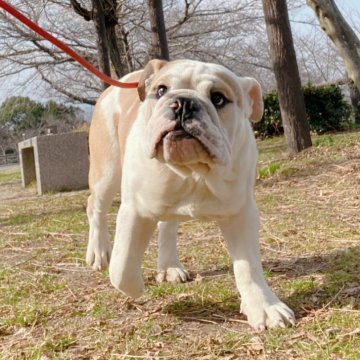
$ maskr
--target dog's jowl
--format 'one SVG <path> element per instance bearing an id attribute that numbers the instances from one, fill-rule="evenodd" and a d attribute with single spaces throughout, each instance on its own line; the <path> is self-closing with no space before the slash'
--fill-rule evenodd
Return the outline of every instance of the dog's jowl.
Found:
<path id="1" fill-rule="evenodd" d="M 264 279 L 259 250 L 259 217 L 253 194 L 256 172 L 257 149 L 250 122 L 260 120 L 263 110 L 261 89 L 257 81 L 247 77 L 239 77 L 222 66 L 187 60 L 168 62 L 153 59 L 143 70 L 127 75 L 122 81 L 140 82 L 138 88 L 133 90 L 110 87 L 101 96 L 95 108 L 90 131 L 90 195 L 87 209 L 90 227 L 86 261 L 95 269 L 103 269 L 109 265 L 111 283 L 117 288 L 131 297 L 139 297 L 144 290 L 141 268 L 142 258 L 155 228 L 159 227 L 158 266 L 158 280 L 186 282 L 190 277 L 178 259 L 176 246 L 178 225 L 180 221 L 196 218 L 216 221 L 222 232 L 233 263 L 236 283 L 242 299 L 241 311 L 246 314 L 250 325 L 257 330 L 294 323 L 294 314 L 271 290 Z M 115 241 L 112 249 L 107 227 L 107 213 L 114 197 L 117 192 L 121 192 L 121 204 L 117 217 Z"/>

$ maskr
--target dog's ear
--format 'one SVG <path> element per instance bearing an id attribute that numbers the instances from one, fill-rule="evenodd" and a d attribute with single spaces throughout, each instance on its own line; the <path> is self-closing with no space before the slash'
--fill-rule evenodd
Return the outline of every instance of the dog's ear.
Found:
<path id="1" fill-rule="evenodd" d="M 251 109 L 252 109 L 249 118 L 251 121 L 256 122 L 260 121 L 262 117 L 264 109 L 262 93 L 261 87 L 257 80 L 254 79 L 254 78 L 247 77 L 243 78 L 245 87 L 245 91 L 249 97 Z"/>
<path id="2" fill-rule="evenodd" d="M 151 81 L 152 76 L 158 71 L 165 65 L 169 62 L 164 60 L 154 59 L 149 61 L 147 65 L 145 67 L 142 73 L 139 81 L 137 90 L 138 90 L 139 97 L 141 101 L 144 101 L 146 96 L 146 89 L 150 83 Z"/>

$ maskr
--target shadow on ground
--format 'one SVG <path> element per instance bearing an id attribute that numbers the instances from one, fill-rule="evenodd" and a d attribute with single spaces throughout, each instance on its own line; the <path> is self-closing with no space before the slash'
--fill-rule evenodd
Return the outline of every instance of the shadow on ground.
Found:
<path id="1" fill-rule="evenodd" d="M 295 311 L 298 320 L 319 309 L 348 307 L 356 310 L 360 309 L 360 245 L 320 256 L 315 256 L 268 262 L 264 262 L 264 269 L 271 272 L 271 278 L 275 283 L 277 275 L 283 275 L 291 288 L 291 295 L 282 299 Z M 231 320 L 243 322 L 246 318 L 239 313 L 239 297 L 235 295 L 220 302 L 211 301 L 207 299 L 196 299 L 189 297 L 173 302 L 164 308 L 164 312 L 174 315 L 185 321 L 194 321 L 214 323 L 222 323 Z M 222 268 L 218 270 L 202 273 L 204 277 L 231 272 L 230 268 L 226 269 Z"/>
<path id="2" fill-rule="evenodd" d="M 360 246 L 353 246 L 340 251 L 335 251 L 328 254 L 306 257 L 289 259 L 285 261 L 271 262 L 265 263 L 264 267 L 272 273 L 283 273 L 287 279 L 291 281 L 292 293 L 285 301 L 293 308 L 299 317 L 305 316 L 309 312 L 329 307 L 342 308 L 347 307 L 350 309 L 360 309 Z"/>

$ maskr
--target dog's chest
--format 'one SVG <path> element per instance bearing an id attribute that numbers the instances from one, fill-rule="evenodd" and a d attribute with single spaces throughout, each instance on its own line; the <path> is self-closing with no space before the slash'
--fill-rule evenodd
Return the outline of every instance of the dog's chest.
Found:
<path id="1" fill-rule="evenodd" d="M 237 192 L 235 188 L 229 188 L 226 184 L 214 193 L 204 180 L 200 179 L 195 180 L 191 178 L 178 180 L 174 179 L 168 182 L 157 181 L 156 187 L 148 188 L 143 188 L 140 192 L 138 188 L 136 199 L 136 207 L 146 216 L 152 217 L 162 221 L 175 220 L 201 219 L 207 220 L 227 217 L 236 213 L 241 205 L 241 195 Z"/>

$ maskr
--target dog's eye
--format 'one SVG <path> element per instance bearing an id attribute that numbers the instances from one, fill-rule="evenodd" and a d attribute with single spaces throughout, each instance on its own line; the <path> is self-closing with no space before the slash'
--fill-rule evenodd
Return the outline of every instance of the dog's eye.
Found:
<path id="1" fill-rule="evenodd" d="M 213 92 L 210 97 L 211 101 L 216 108 L 221 108 L 225 106 L 228 102 L 228 101 L 222 93 L 218 92 Z"/>
<path id="2" fill-rule="evenodd" d="M 167 91 L 168 90 L 166 86 L 162 85 L 160 85 L 157 90 L 156 93 L 156 95 L 157 99 L 161 98 Z"/>

